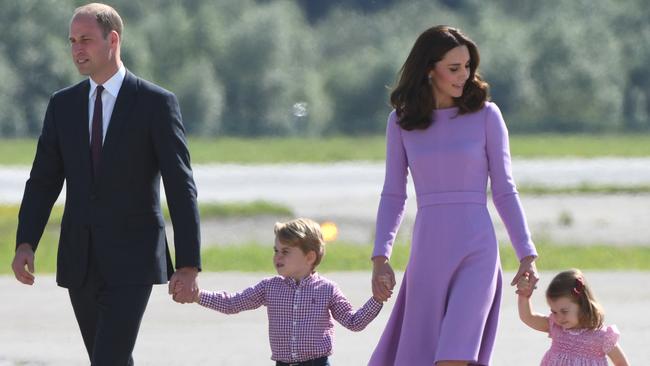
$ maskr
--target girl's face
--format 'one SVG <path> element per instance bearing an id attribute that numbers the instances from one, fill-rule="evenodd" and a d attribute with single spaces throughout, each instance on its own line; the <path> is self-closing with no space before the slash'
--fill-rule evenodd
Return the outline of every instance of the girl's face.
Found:
<path id="1" fill-rule="evenodd" d="M 282 243 L 276 239 L 274 249 L 274 257 L 273 259 L 276 270 L 281 276 L 291 278 L 296 281 L 300 281 L 312 272 L 314 261 L 315 263 L 316 256 L 315 252 L 311 251 L 306 254 L 298 247 L 293 247 Z"/>
<path id="2" fill-rule="evenodd" d="M 447 108 L 455 106 L 452 98 L 457 98 L 462 96 L 465 83 L 468 79 L 470 75 L 470 54 L 467 46 L 463 45 L 454 48 L 448 51 L 443 58 L 435 64 L 434 68 L 430 70 L 428 76 L 431 81 L 433 93 L 437 103 L 436 108 Z"/>
<path id="3" fill-rule="evenodd" d="M 547 299 L 548 303 L 551 309 L 552 314 L 554 314 L 556 324 L 565 329 L 579 328 L 580 322 L 580 307 L 570 297 L 562 297 L 555 299 Z"/>

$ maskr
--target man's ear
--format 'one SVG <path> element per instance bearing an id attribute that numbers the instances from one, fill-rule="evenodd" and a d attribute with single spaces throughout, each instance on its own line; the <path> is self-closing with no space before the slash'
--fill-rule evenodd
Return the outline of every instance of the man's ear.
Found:
<path id="1" fill-rule="evenodd" d="M 120 42 L 121 42 L 119 34 L 114 30 L 112 30 L 109 34 L 108 36 L 110 41 L 110 44 L 113 46 L 119 46 Z"/>

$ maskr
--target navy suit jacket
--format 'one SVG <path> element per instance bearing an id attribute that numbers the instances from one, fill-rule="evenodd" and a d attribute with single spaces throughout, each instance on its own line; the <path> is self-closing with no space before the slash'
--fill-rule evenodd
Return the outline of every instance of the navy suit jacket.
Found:
<path id="1" fill-rule="evenodd" d="M 64 287 L 76 287 L 82 285 L 87 268 L 90 244 L 98 268 L 107 283 L 116 285 L 165 283 L 174 272 L 166 239 L 160 201 L 160 179 L 162 175 L 174 232 L 176 267 L 200 267 L 200 230 L 196 187 L 193 179 L 180 111 L 176 97 L 170 92 L 127 72 L 117 98 L 105 138 L 97 177 L 93 178 L 90 151 L 88 100 L 90 84 L 88 80 L 54 93 L 50 99 L 31 172 L 27 182 L 20 210 L 16 244 L 27 242 L 36 250 L 51 210 L 66 181 L 66 197 L 57 257 L 57 283 Z"/>

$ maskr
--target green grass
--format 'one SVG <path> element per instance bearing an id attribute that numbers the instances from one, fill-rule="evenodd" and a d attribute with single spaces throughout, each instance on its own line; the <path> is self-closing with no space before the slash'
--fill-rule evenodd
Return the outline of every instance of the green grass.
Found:
<path id="1" fill-rule="evenodd" d="M 555 134 L 536 134 L 534 135 L 514 135 L 510 136 L 512 155 L 517 157 L 538 158 L 550 158 L 573 157 L 589 158 L 605 156 L 628 157 L 637 157 L 650 156 L 650 134 L 602 135 L 577 135 Z"/>
<path id="2" fill-rule="evenodd" d="M 547 186 L 519 185 L 517 188 L 519 192 L 528 195 L 561 195 L 584 194 L 632 194 L 650 193 L 650 185 L 636 185 L 626 186 L 604 185 L 581 184 L 573 187 L 555 187 Z"/>
<path id="3" fill-rule="evenodd" d="M 538 244 L 538 251 L 540 255 L 537 265 L 540 270 L 560 270 L 574 267 L 586 270 L 629 270 L 650 271 L 650 246 L 633 246 L 625 247 L 606 245 L 568 245 Z M 204 249 L 202 254 L 204 271 L 229 271 L 274 272 L 271 261 L 272 255 L 272 247 L 252 244 L 246 245 L 210 247 Z M 326 256 L 319 267 L 320 271 L 361 271 L 372 269 L 369 257 L 372 252 L 372 246 L 336 242 L 328 244 Z M 408 245 L 395 245 L 391 260 L 394 270 L 404 270 L 408 261 L 409 249 Z M 518 269 L 518 262 L 512 249 L 507 246 L 503 246 L 500 251 L 503 268 L 509 272 Z"/>
<path id="4" fill-rule="evenodd" d="M 31 165 L 35 154 L 37 141 L 36 137 L 31 139 L 0 139 L 0 165 Z"/>
<path id="5" fill-rule="evenodd" d="M 194 138 L 190 140 L 190 145 L 192 160 L 196 163 L 242 163 L 246 164 L 275 163 L 320 163 L 361 160 L 378 161 L 383 160 L 385 155 L 385 141 L 383 136 L 371 136 L 367 137 L 304 138 L 260 138 L 252 139 L 224 138 L 215 140 Z"/>
<path id="6" fill-rule="evenodd" d="M 278 204 L 260 200 L 244 203 L 205 203 L 199 204 L 199 213 L 201 218 L 247 217 L 262 215 L 287 216 L 292 216 L 293 212 L 289 207 Z M 19 204 L 0 204 L 0 225 L 9 223 L 15 226 L 17 217 L 19 210 Z M 60 225 L 63 213 L 63 205 L 55 205 L 52 210 L 49 220 L 49 225 Z M 163 216 L 169 221 L 169 212 L 167 206 L 163 204 Z"/>
<path id="7" fill-rule="evenodd" d="M 199 205 L 200 216 L 204 219 L 230 217 L 244 217 L 260 215 L 293 216 L 292 211 L 287 207 L 262 201 L 258 201 L 250 203 L 237 203 L 221 204 L 215 203 Z M 49 221 L 37 250 L 36 264 L 40 273 L 51 273 L 55 271 L 56 255 L 56 247 L 63 210 L 63 206 L 57 205 L 53 208 Z M 13 257 L 19 205 L 0 205 L 0 274 L 10 272 L 10 264 Z M 165 206 L 165 214 L 168 219 L 168 214 Z"/>
<path id="8" fill-rule="evenodd" d="M 251 201 L 253 202 L 241 203 L 205 203 L 199 204 L 199 214 L 202 219 L 232 217 L 248 217 L 262 215 L 285 216 L 293 216 L 293 211 L 289 208 L 285 206 L 265 201 Z M 163 206 L 163 214 L 166 220 L 170 218 L 167 206 Z"/>
<path id="9" fill-rule="evenodd" d="M 538 269 L 546 271 L 557 271 L 569 268 L 579 268 L 583 270 L 646 271 L 650 271 L 650 246 L 617 246 L 601 244 L 597 245 L 559 245 L 544 243 L 537 246 L 540 257 L 537 263 Z M 203 271 L 233 271 L 274 273 L 272 262 L 272 248 L 268 245 L 248 244 L 204 247 L 202 253 Z M 335 242 L 328 244 L 325 257 L 318 270 L 324 272 L 339 271 L 371 271 L 370 255 L 373 248 L 369 245 Z M 51 273 L 55 271 L 57 231 L 51 229 L 46 232 L 37 252 L 36 263 L 38 273 Z M 0 250 L 0 274 L 10 274 L 10 263 L 13 256 L 13 241 L 5 235 Z M 395 270 L 404 270 L 408 260 L 409 246 L 397 244 L 394 248 L 391 262 Z M 507 271 L 516 270 L 518 263 L 512 249 L 507 246 L 502 246 L 500 251 L 503 268 Z"/>
<path id="10" fill-rule="evenodd" d="M 199 138 L 191 138 L 189 143 L 193 164 L 215 163 L 241 163 L 245 164 L 278 163 L 320 163 L 361 160 L 370 161 L 382 161 L 385 155 L 384 136 L 365 136 L 363 137 L 291 138 L 221 138 L 217 139 Z M 574 157 L 591 158 L 603 156 L 630 157 L 650 156 L 650 134 L 626 135 L 576 135 L 554 134 L 537 134 L 533 135 L 511 135 L 511 148 L 513 156 L 531 158 L 553 158 Z M 0 165 L 31 165 L 37 141 L 33 139 L 5 139 L 0 141 Z"/>

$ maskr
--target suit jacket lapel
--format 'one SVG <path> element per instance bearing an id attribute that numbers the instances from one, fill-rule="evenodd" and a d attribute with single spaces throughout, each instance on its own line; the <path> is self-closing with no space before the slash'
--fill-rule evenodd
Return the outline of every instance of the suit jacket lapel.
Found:
<path id="1" fill-rule="evenodd" d="M 106 173 L 107 169 L 112 169 L 111 163 L 117 152 L 117 148 L 124 132 L 124 128 L 129 118 L 130 112 L 135 101 L 135 97 L 137 89 L 137 80 L 135 76 L 127 70 L 125 77 L 117 97 L 116 102 L 111 117 L 102 148 L 101 161 L 100 168 L 98 174 L 100 177 Z"/>
<path id="2" fill-rule="evenodd" d="M 89 117 L 89 96 L 90 84 L 88 79 L 81 83 L 74 101 L 72 108 L 74 114 L 72 119 L 77 125 L 80 150 L 79 156 L 80 158 L 81 171 L 88 175 L 89 180 L 91 180 L 92 170 L 90 158 L 90 148 Z"/>

